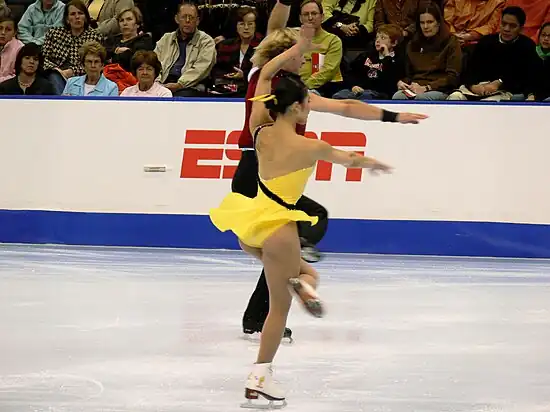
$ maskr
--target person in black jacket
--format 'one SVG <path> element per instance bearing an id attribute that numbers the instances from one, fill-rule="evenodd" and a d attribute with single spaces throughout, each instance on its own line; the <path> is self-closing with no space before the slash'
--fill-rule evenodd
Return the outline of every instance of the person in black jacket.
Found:
<path id="1" fill-rule="evenodd" d="M 460 89 L 449 96 L 448 100 L 523 100 L 533 94 L 537 77 L 532 74 L 537 73 L 540 63 L 535 44 L 530 38 L 520 34 L 526 20 L 526 13 L 518 6 L 509 6 L 502 13 L 500 33 L 484 36 L 475 47 L 465 77 L 465 83 Z"/>
<path id="2" fill-rule="evenodd" d="M 122 10 L 117 17 L 120 33 L 108 38 L 106 42 L 106 47 L 109 64 L 118 64 L 127 72 L 131 72 L 131 61 L 133 56 L 136 52 L 141 50 L 150 51 L 154 51 L 154 46 L 151 34 L 142 32 L 143 17 L 141 11 L 136 7 Z"/>
<path id="3" fill-rule="evenodd" d="M 350 65 L 350 71 L 344 80 L 348 87 L 334 94 L 332 98 L 339 99 L 353 99 L 365 101 L 376 99 L 390 99 L 397 90 L 397 82 L 404 76 L 404 61 L 395 50 L 402 37 L 402 31 L 400 27 L 396 25 L 388 24 L 379 27 L 374 45 L 374 49 L 360 54 Z"/>
<path id="4" fill-rule="evenodd" d="M 48 80 L 41 75 L 43 70 L 44 57 L 39 46 L 33 43 L 29 43 L 21 48 L 18 53 L 16 58 L 15 67 L 16 76 L 0 84 L 0 95 L 56 95 L 53 87 Z"/>

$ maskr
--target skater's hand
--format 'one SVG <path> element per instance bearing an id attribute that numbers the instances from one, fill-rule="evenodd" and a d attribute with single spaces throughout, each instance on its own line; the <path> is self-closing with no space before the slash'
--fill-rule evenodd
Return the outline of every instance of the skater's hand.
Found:
<path id="1" fill-rule="evenodd" d="M 406 124 L 418 124 L 420 121 L 428 118 L 428 116 L 423 114 L 407 113 L 399 113 L 397 119 L 399 123 Z"/>
<path id="2" fill-rule="evenodd" d="M 393 169 L 392 167 L 373 158 L 371 158 L 369 163 L 370 163 L 368 168 L 371 174 L 378 175 L 380 171 L 381 172 L 388 173 L 386 174 L 392 173 Z"/>
<path id="3" fill-rule="evenodd" d="M 310 24 L 302 24 L 300 31 L 300 36 L 297 43 L 301 51 L 305 53 L 305 52 L 310 51 L 313 47 L 312 40 L 315 34 L 315 28 Z"/>

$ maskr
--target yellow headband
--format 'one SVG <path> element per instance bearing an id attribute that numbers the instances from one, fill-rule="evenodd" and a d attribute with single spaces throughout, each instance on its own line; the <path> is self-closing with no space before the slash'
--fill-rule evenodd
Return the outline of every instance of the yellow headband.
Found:
<path id="1" fill-rule="evenodd" d="M 278 103 L 276 98 L 275 95 L 271 94 L 263 94 L 265 95 L 255 96 L 255 97 L 248 99 L 251 101 L 255 101 L 266 102 L 272 100 L 274 100 L 275 105 L 276 104 Z"/>

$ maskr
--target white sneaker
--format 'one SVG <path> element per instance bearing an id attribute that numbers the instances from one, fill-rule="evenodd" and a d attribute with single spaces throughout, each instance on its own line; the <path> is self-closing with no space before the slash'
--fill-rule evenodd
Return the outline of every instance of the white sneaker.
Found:
<path id="1" fill-rule="evenodd" d="M 263 364 L 254 364 L 253 368 L 247 379 L 245 386 L 245 397 L 248 401 L 240 406 L 244 408 L 265 409 L 281 409 L 287 405 L 285 396 L 282 390 L 273 379 L 272 363 L 265 363 Z M 251 402 L 259 399 L 260 396 L 269 402 L 266 404 Z"/>

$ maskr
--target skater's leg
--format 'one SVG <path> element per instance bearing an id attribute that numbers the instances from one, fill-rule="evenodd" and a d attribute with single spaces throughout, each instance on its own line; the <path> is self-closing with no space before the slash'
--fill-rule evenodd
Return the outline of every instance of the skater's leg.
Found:
<path id="1" fill-rule="evenodd" d="M 262 270 L 262 272 L 255 289 L 250 299 L 242 320 L 243 333 L 251 335 L 262 330 L 269 311 L 269 291 L 265 276 L 265 270 Z M 241 243 L 242 249 L 246 252 L 261 259 L 261 249 L 251 248 L 246 245 Z M 291 343 L 293 342 L 291 329 L 285 327 L 284 334 L 284 338 L 288 339 Z"/>
<path id="2" fill-rule="evenodd" d="M 265 268 L 270 297 L 270 309 L 263 328 L 260 343 L 260 349 L 258 354 L 257 363 L 271 363 L 278 349 L 283 334 L 291 304 L 292 298 L 288 286 L 289 279 L 300 275 L 300 246 L 295 223 L 289 223 L 273 234 L 264 244 L 262 252 L 262 259 Z"/>
<path id="3" fill-rule="evenodd" d="M 243 331 L 246 333 L 250 333 L 259 332 L 262 328 L 266 317 L 269 311 L 269 292 L 265 276 L 265 270 L 262 270 L 262 272 L 255 289 L 250 299 L 243 317 Z M 262 260 L 262 253 L 261 249 L 251 247 L 241 242 L 239 242 L 242 249 L 246 252 Z"/>
<path id="4" fill-rule="evenodd" d="M 300 288 L 299 295 L 303 302 L 311 297 L 301 297 L 309 294 L 307 288 L 314 288 L 318 282 L 317 272 L 300 258 L 300 244 L 295 223 L 289 223 L 277 231 L 264 243 L 261 254 L 265 269 L 270 298 L 270 309 L 262 332 L 257 360 L 250 373 L 245 387 L 245 396 L 249 401 L 257 399 L 260 395 L 271 401 L 285 401 L 285 395 L 273 380 L 271 366 L 280 344 L 290 308 L 292 299 L 290 289 L 293 280 L 298 279 L 300 283 L 309 286 Z"/>
<path id="5" fill-rule="evenodd" d="M 303 195 L 296 204 L 297 209 L 304 211 L 307 214 L 311 216 L 316 216 L 320 219 L 316 225 L 312 225 L 307 222 L 298 222 L 298 229 L 299 237 L 303 238 L 312 245 L 319 243 L 326 233 L 328 228 L 328 213 L 327 209 L 315 201 Z"/>
<path id="6" fill-rule="evenodd" d="M 259 332 L 262 328 L 269 311 L 269 292 L 265 275 L 265 270 L 263 270 L 257 282 L 256 287 L 249 300 L 248 305 L 244 313 L 242 323 L 243 321 L 243 331 L 246 333 L 250 333 Z"/>
<path id="7" fill-rule="evenodd" d="M 269 310 L 269 294 L 264 271 L 263 269 L 255 289 L 250 298 L 246 309 L 243 315 L 242 324 L 244 333 L 253 333 L 261 331 Z M 242 155 L 232 180 L 232 191 L 252 198 L 256 196 L 258 187 L 257 182 L 258 164 L 256 155 L 254 151 L 243 151 Z M 247 245 L 241 244 L 242 249 L 260 259 L 262 258 L 258 254 L 259 249 L 249 248 Z"/>
<path id="8" fill-rule="evenodd" d="M 317 289 L 319 282 L 319 274 L 310 264 L 303 260 L 301 260 L 300 265 L 300 274 L 299 278 L 303 280 L 310 285 L 313 289 Z"/>
<path id="9" fill-rule="evenodd" d="M 302 196 L 298 201 L 296 205 L 298 209 L 303 211 L 311 216 L 317 216 L 319 219 L 317 225 L 312 225 L 308 222 L 298 222 L 298 232 L 300 237 L 302 258 L 308 262 L 314 263 L 321 259 L 321 254 L 315 245 L 324 237 L 328 228 L 328 211 L 320 204 L 305 196 Z"/>

